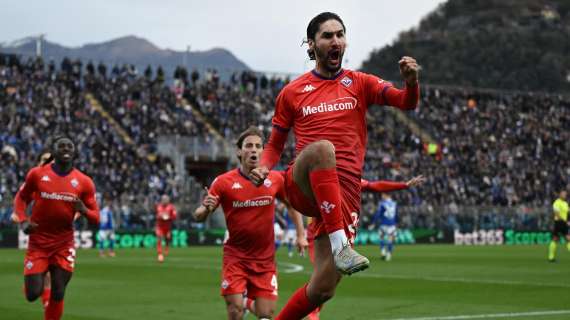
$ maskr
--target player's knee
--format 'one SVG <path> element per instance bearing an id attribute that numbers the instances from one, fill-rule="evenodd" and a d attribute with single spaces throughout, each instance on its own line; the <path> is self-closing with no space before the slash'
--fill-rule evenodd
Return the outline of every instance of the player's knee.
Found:
<path id="1" fill-rule="evenodd" d="M 321 304 L 331 299 L 335 294 L 336 284 L 335 282 L 335 285 L 325 286 L 320 286 L 313 291 L 311 295 L 312 301 L 317 304 Z"/>
<path id="2" fill-rule="evenodd" d="M 29 302 L 33 302 L 38 299 L 41 295 L 43 290 L 41 289 L 43 288 L 26 288 L 25 293 L 26 300 Z"/>
<path id="3" fill-rule="evenodd" d="M 261 307 L 263 306 L 256 306 L 256 312 L 258 316 L 259 319 L 272 319 L 274 315 L 275 311 L 275 306 Z"/>
<path id="4" fill-rule="evenodd" d="M 310 153 L 310 157 L 314 160 L 313 161 L 321 166 L 327 167 L 336 166 L 335 147 L 331 142 L 327 140 L 320 140 L 313 143 L 308 147 L 307 151 L 311 152 Z"/>
<path id="5" fill-rule="evenodd" d="M 241 319 L 241 318 L 243 315 L 243 311 L 244 311 L 242 306 L 237 304 L 230 303 L 228 304 L 227 305 L 227 309 L 230 319 Z"/>
<path id="6" fill-rule="evenodd" d="M 52 287 L 51 292 L 51 299 L 57 301 L 62 301 L 64 298 L 65 292 L 65 288 L 56 288 Z"/>

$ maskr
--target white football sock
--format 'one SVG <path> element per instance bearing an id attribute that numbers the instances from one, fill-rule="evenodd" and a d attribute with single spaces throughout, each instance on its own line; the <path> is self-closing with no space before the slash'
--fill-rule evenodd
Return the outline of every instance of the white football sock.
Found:
<path id="1" fill-rule="evenodd" d="M 344 229 L 340 229 L 329 234 L 329 239 L 330 239 L 333 256 L 335 256 L 348 242 Z"/>

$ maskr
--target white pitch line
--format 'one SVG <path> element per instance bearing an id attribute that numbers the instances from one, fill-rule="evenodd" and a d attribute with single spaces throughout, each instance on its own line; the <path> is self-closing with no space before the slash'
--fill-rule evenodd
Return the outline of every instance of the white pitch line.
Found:
<path id="1" fill-rule="evenodd" d="M 522 317 L 545 316 L 549 316 L 570 314 L 570 310 L 553 310 L 549 311 L 522 312 L 512 313 L 485 314 L 466 315 L 448 316 L 427 317 L 413 318 L 406 318 L 390 319 L 393 320 L 453 320 L 474 319 L 497 318 L 509 318 Z"/>
<path id="2" fill-rule="evenodd" d="M 291 263 L 281 262 L 277 262 L 278 265 L 282 266 L 287 267 L 287 268 L 283 270 L 279 270 L 279 272 L 286 273 L 293 273 L 302 272 L 304 269 L 305 268 L 301 265 Z"/>
<path id="3" fill-rule="evenodd" d="M 450 282 L 473 283 L 507 285 L 539 286 L 546 287 L 553 287 L 570 288 L 570 285 L 559 283 L 530 282 L 519 281 L 499 280 L 488 280 L 480 279 L 460 278 L 440 277 L 428 276 L 412 276 L 404 275 L 382 274 L 364 273 L 359 273 L 353 276 L 356 277 L 365 277 L 374 278 L 414 280 L 419 280 L 439 282 Z"/>

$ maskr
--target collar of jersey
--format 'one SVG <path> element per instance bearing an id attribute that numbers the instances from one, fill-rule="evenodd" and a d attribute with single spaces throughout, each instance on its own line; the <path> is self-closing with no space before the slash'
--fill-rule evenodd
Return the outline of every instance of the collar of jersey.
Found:
<path id="1" fill-rule="evenodd" d="M 239 168 L 237 169 L 240 175 L 247 180 L 250 181 L 250 178 L 242 172 L 241 168 Z"/>
<path id="2" fill-rule="evenodd" d="M 327 77 L 325 77 L 320 74 L 314 69 L 310 71 L 314 76 L 322 80 L 335 80 L 341 76 L 345 71 L 345 69 L 341 69 L 341 71 L 335 75 L 329 78 Z"/>
<path id="3" fill-rule="evenodd" d="M 69 172 L 65 173 L 62 173 L 56 170 L 54 166 L 55 164 L 56 163 L 52 163 L 50 166 L 51 170 L 57 175 L 61 177 L 64 177 L 68 175 L 72 172 L 74 168 L 72 166 L 72 168 Z"/>

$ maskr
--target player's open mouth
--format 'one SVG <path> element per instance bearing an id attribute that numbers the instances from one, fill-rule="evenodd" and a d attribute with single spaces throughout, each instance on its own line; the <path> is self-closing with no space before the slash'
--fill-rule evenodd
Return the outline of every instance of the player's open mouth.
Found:
<path id="1" fill-rule="evenodd" d="M 259 158 L 255 155 L 251 155 L 253 156 L 250 156 L 250 160 L 253 161 L 257 161 L 258 159 Z"/>
<path id="2" fill-rule="evenodd" d="M 337 64 L 339 63 L 340 55 L 340 50 L 334 49 L 336 50 L 331 50 L 328 55 L 329 61 L 333 64 Z"/>
<path id="3" fill-rule="evenodd" d="M 62 158 L 67 159 L 71 159 L 72 157 L 73 156 L 69 153 L 64 153 L 63 155 L 62 153 Z"/>

